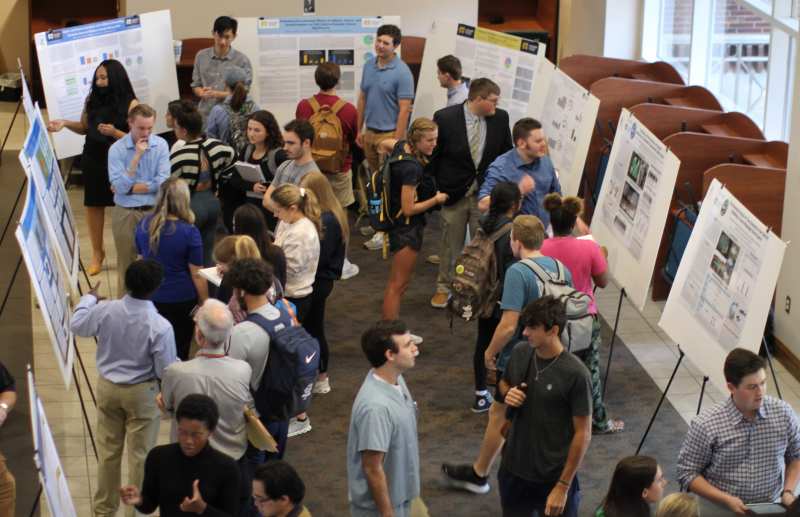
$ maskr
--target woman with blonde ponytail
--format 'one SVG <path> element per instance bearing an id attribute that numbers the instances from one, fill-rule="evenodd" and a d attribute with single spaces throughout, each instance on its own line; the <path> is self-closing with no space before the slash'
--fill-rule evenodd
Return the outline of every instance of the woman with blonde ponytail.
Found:
<path id="1" fill-rule="evenodd" d="M 190 207 L 190 192 L 187 183 L 180 179 L 172 178 L 162 183 L 152 212 L 137 225 L 135 237 L 138 254 L 145 259 L 151 258 L 161 263 L 164 269 L 164 278 L 160 287 L 153 296 L 152 300 L 159 313 L 173 325 L 177 355 L 183 360 L 188 359 L 189 349 L 194 329 L 194 323 L 191 313 L 195 305 L 202 304 L 208 296 L 207 281 L 198 274 L 203 265 L 203 245 L 200 233 L 194 223 L 195 217 Z"/>
<path id="2" fill-rule="evenodd" d="M 404 158 L 392 163 L 390 170 L 390 210 L 397 215 L 395 225 L 388 233 L 390 251 L 394 253 L 389 278 L 384 295 L 382 314 L 384 320 L 398 320 L 401 299 L 409 284 L 422 243 L 426 212 L 443 203 L 448 199 L 447 194 L 437 191 L 424 172 L 424 167 L 428 162 L 438 139 L 438 126 L 430 119 L 421 117 L 414 120 L 407 133 L 407 140 L 385 139 L 379 145 L 379 151 L 390 159 L 398 157 Z M 412 334 L 412 338 L 416 344 L 422 343 L 422 337 Z"/>
<path id="3" fill-rule="evenodd" d="M 286 297 L 295 305 L 299 321 L 303 323 L 311 303 L 313 286 L 320 254 L 321 212 L 317 199 L 312 191 L 292 184 L 284 184 L 274 190 L 271 195 L 274 212 L 279 221 L 275 235 L 275 244 L 283 249 L 286 259 L 287 275 L 285 289 Z"/>
<path id="4" fill-rule="evenodd" d="M 247 315 L 246 310 L 242 308 L 238 300 L 233 295 L 233 291 L 226 279 L 225 275 L 235 261 L 248 258 L 261 259 L 262 255 L 254 239 L 246 235 L 231 235 L 225 237 L 216 244 L 213 251 L 213 259 L 216 264 L 217 272 L 221 279 L 221 283 L 215 295 L 216 298 L 227 304 L 233 315 L 236 323 L 243 321 Z"/>
<path id="5" fill-rule="evenodd" d="M 583 360 L 591 374 L 593 410 L 593 434 L 605 434 L 619 432 L 625 428 L 622 420 L 608 418 L 602 396 L 603 392 L 601 381 L 599 349 L 601 344 L 600 327 L 594 296 L 594 285 L 603 288 L 608 282 L 606 259 L 597 243 L 590 239 L 580 239 L 572 235 L 583 209 L 583 201 L 576 197 L 563 197 L 557 193 L 550 193 L 543 199 L 543 207 L 549 214 L 554 237 L 545 240 L 540 250 L 542 254 L 556 259 L 562 262 L 572 274 L 573 284 L 576 289 L 588 295 L 593 299 L 588 312 L 594 316 L 591 347 L 575 354 Z"/>

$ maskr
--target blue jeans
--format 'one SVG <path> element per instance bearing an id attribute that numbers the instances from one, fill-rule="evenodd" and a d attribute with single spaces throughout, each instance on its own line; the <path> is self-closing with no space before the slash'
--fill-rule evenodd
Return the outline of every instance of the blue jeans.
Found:
<path id="1" fill-rule="evenodd" d="M 499 487 L 503 517 L 530 517 L 535 516 L 544 517 L 544 514 L 547 498 L 555 484 L 551 483 L 535 483 L 517 477 L 501 467 L 498 473 Z M 574 478 L 568 493 L 565 509 L 561 517 L 578 517 L 578 511 L 581 497 L 578 477 Z"/>

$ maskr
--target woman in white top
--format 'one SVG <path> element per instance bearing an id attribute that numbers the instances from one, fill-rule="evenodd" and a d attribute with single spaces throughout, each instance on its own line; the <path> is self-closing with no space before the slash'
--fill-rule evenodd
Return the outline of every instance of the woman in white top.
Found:
<path id="1" fill-rule="evenodd" d="M 319 236 L 321 225 L 321 211 L 316 197 L 312 191 L 290 184 L 284 184 L 273 191 L 271 198 L 274 205 L 274 212 L 279 221 L 275 234 L 275 244 L 283 249 L 286 259 L 287 276 L 285 289 L 286 297 L 295 305 L 298 319 L 302 324 L 311 304 L 312 294 L 320 252 L 320 243 Z"/>

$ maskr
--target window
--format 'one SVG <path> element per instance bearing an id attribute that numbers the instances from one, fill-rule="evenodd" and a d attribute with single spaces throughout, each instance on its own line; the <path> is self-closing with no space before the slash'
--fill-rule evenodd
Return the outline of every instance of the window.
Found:
<path id="1" fill-rule="evenodd" d="M 788 114 L 791 109 L 791 90 L 794 77 L 794 55 L 798 33 L 799 0 L 645 0 L 642 45 L 642 55 L 645 59 L 667 61 L 675 67 L 687 83 L 704 86 L 714 93 L 726 110 L 740 111 L 751 117 L 769 139 L 787 139 L 789 129 Z"/>

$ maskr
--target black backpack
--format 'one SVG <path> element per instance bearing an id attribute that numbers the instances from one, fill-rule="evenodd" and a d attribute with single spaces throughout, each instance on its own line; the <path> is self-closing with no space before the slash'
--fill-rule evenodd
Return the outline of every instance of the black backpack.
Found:
<path id="1" fill-rule="evenodd" d="M 403 161 L 414 160 L 413 156 L 406 153 L 399 153 L 385 159 L 381 167 L 371 173 L 365 187 L 366 191 L 370 226 L 376 231 L 390 231 L 400 219 L 402 215 L 401 207 L 391 207 L 391 166 L 395 163 Z"/>

